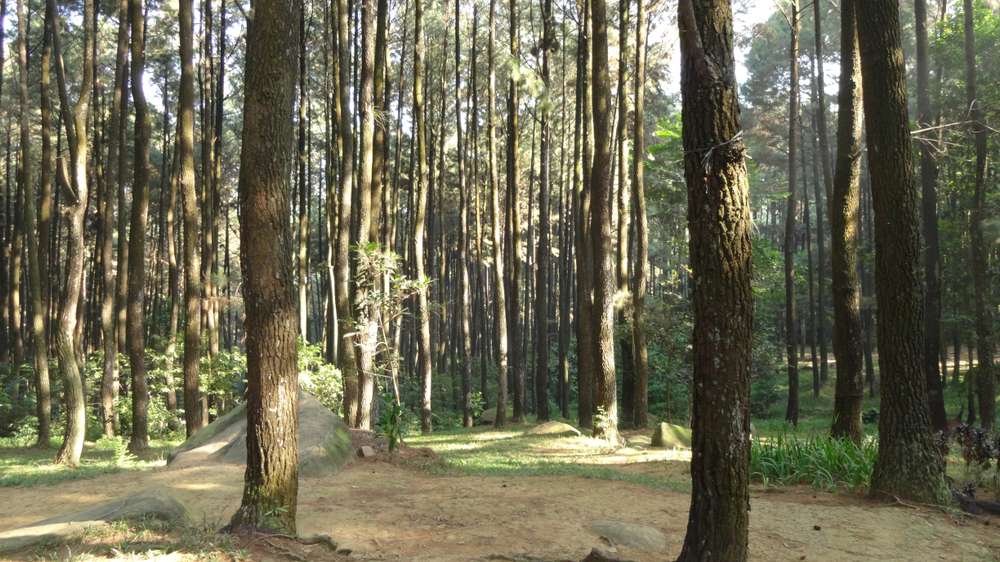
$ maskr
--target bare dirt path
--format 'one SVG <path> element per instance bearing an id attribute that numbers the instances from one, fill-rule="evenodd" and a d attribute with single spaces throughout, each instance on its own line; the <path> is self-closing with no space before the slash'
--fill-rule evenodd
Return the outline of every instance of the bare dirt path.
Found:
<path id="1" fill-rule="evenodd" d="M 648 552 L 620 547 L 619 556 L 638 561 L 662 561 L 678 554 L 683 537 L 689 500 L 688 494 L 656 490 L 638 484 L 572 477 L 511 477 L 437 476 L 415 467 L 376 459 L 357 461 L 335 476 L 303 479 L 300 486 L 299 534 L 327 533 L 365 559 L 411 561 L 536 560 L 579 560 L 593 547 L 607 544 L 588 528 L 594 520 L 614 520 L 656 527 L 667 536 L 667 552 Z M 849 496 L 796 488 L 781 492 L 754 491 L 752 500 L 750 545 L 754 561 L 804 560 L 957 561 L 1000 560 L 1000 520 L 956 519 L 937 511 L 879 504 Z M 150 488 L 164 487 L 186 504 L 197 521 L 221 526 L 237 506 L 242 486 L 242 467 L 218 465 L 162 468 L 142 473 L 123 473 L 46 487 L 0 489 L 0 531 Z"/>

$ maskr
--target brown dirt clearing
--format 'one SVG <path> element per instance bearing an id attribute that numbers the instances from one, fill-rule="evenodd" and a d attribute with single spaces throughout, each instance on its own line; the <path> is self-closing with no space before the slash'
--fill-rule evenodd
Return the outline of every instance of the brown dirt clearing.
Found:
<path id="1" fill-rule="evenodd" d="M 299 499 L 299 531 L 301 535 L 329 534 L 357 560 L 424 561 L 581 560 L 593 546 L 608 548 L 607 542 L 588 529 L 594 520 L 613 520 L 655 527 L 667 537 L 667 552 L 647 552 L 619 546 L 617 556 L 636 561 L 661 561 L 678 555 L 685 533 L 689 495 L 625 482 L 565 476 L 508 477 L 435 475 L 418 466 L 432 461 L 419 455 L 400 460 L 381 454 L 373 459 L 355 461 L 336 475 L 301 479 Z M 1000 560 L 1000 519 L 956 517 L 937 511 L 876 503 L 846 493 L 832 494 L 799 487 L 767 492 L 757 487 L 752 490 L 750 548 L 754 561 L 808 560 L 953 561 Z M 159 486 L 187 505 L 198 526 L 222 527 L 239 503 L 244 468 L 231 465 L 187 466 L 107 475 L 45 487 L 0 488 L 0 531 Z M 642 462 L 645 453 L 625 451 L 590 459 L 626 472 L 683 474 L 688 469 L 683 461 Z M 253 560 L 295 560 L 282 550 L 253 545 L 245 550 Z M 335 560 L 307 549 L 297 551 L 305 559 Z"/>

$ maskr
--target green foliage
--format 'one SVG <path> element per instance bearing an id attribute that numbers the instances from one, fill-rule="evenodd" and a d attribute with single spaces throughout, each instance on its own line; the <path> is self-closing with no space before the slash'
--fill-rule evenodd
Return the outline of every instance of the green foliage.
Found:
<path id="1" fill-rule="evenodd" d="M 300 337 L 298 344 L 298 361 L 299 379 L 302 389 L 317 398 L 326 408 L 339 415 L 343 406 L 343 380 L 340 372 L 335 365 L 325 362 L 322 345 L 305 343 Z"/>
<path id="2" fill-rule="evenodd" d="M 389 451 L 394 452 L 403 441 L 403 437 L 405 429 L 405 423 L 403 419 L 405 412 L 401 405 L 391 400 L 387 400 L 388 404 L 383 410 L 378 426 L 381 433 L 387 437 L 388 441 Z"/>
<path id="3" fill-rule="evenodd" d="M 756 436 L 751 443 L 751 462 L 750 471 L 751 479 L 762 483 L 766 486 L 804 484 L 830 491 L 842 488 L 860 490 L 868 487 L 877 454 L 877 440 L 867 439 L 859 446 L 848 440 L 836 439 L 825 436 L 802 438 L 786 435 L 780 435 L 774 438 L 762 439 Z"/>

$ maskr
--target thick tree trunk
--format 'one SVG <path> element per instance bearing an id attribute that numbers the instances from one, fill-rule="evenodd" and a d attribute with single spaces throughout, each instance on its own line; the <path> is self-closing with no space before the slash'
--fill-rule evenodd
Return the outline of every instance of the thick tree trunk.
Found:
<path id="1" fill-rule="evenodd" d="M 973 0 L 964 0 L 964 40 L 965 62 L 966 100 L 969 109 L 975 148 L 975 179 L 974 194 L 971 211 L 971 256 L 975 298 L 975 320 L 978 369 L 976 380 L 979 405 L 980 426 L 989 431 L 993 429 L 995 418 L 995 382 L 993 370 L 993 350 L 992 289 L 988 270 L 989 250 L 984 238 L 984 223 L 987 211 L 986 190 L 987 130 L 983 123 L 982 101 L 977 96 L 977 79 L 974 10 Z"/>
<path id="2" fill-rule="evenodd" d="M 908 128 L 905 71 L 902 58 L 897 56 L 901 48 L 899 4 L 892 0 L 867 0 L 857 6 L 864 98 L 864 109 L 873 199 L 876 251 L 875 261 L 880 373 L 882 377 L 879 428 L 879 454 L 872 477 L 871 492 L 930 502 L 945 501 L 948 496 L 943 477 L 943 460 L 932 439 L 927 402 L 926 380 L 923 371 L 923 296 L 919 270 L 919 228 L 910 136 Z"/>
<path id="3" fill-rule="evenodd" d="M 694 282 L 693 289 L 694 320 L 693 349 L 694 364 L 692 498 L 686 537 L 678 561 L 742 562 L 748 559 L 749 493 L 749 403 L 752 313 L 751 270 L 751 226 L 747 176 L 734 69 L 731 3 L 725 0 L 681 0 L 678 20 L 682 58 L 683 143 L 688 202 L 689 251 Z"/>
<path id="4" fill-rule="evenodd" d="M 837 369 L 832 436 L 848 438 L 859 444 L 864 434 L 861 418 L 864 390 L 862 353 L 863 333 L 860 310 L 861 304 L 861 289 L 858 274 L 860 188 L 861 110 L 861 81 L 856 19 L 856 0 L 844 0 L 841 5 L 841 62 L 838 107 L 837 155 L 833 191 L 830 201 L 832 256 L 832 296 L 834 312 L 833 346 Z"/>
<path id="5" fill-rule="evenodd" d="M 255 0 L 254 7 L 255 18 L 248 28 L 246 62 L 244 115 L 239 186 L 242 267 L 247 337 L 247 464 L 242 504 L 231 520 L 230 529 L 240 531 L 263 527 L 295 535 L 298 482 L 298 384 L 296 358 L 297 308 L 292 260 L 292 239 L 290 219 L 290 179 L 294 158 L 294 104 L 300 3 L 290 0 Z"/>
<path id="6" fill-rule="evenodd" d="M 591 158 L 591 99 L 589 83 L 590 47 L 590 0 L 583 0 L 579 19 L 577 57 L 577 93 L 578 107 L 577 130 L 574 149 L 574 180 L 577 211 L 576 215 L 577 315 L 576 333 L 578 364 L 578 419 L 581 427 L 592 427 L 594 410 L 594 381 L 597 356 L 594 344 L 593 274 L 594 270 L 593 247 L 591 240 Z"/>
<path id="7" fill-rule="evenodd" d="M 127 320 L 127 339 L 131 376 L 132 406 L 132 431 L 128 449 L 135 454 L 148 448 L 148 427 L 147 416 L 149 397 L 146 378 L 145 345 L 144 295 L 146 276 L 144 244 L 148 219 L 149 195 L 149 164 L 150 120 L 143 85 L 143 77 L 145 66 L 145 23 L 144 0 L 129 0 L 128 9 L 130 23 L 131 81 L 131 91 L 136 114 L 135 121 L 135 140 L 134 173 L 129 246 L 129 270 Z"/>

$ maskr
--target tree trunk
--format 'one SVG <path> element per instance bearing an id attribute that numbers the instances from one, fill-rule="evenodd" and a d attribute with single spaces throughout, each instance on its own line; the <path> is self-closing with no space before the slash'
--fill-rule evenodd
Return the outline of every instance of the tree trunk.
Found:
<path id="1" fill-rule="evenodd" d="M 591 241 L 591 117 L 591 103 L 588 79 L 590 59 L 590 0 L 583 0 L 579 19 L 577 57 L 577 129 L 574 145 L 574 173 L 575 197 L 577 209 L 576 218 L 577 304 L 577 323 L 578 419 L 581 427 L 593 427 L 595 366 L 597 358 L 594 343 L 593 310 L 593 245 Z"/>
<path id="2" fill-rule="evenodd" d="M 548 392 L 549 380 L 548 300 L 549 294 L 549 233 L 550 165 L 552 149 L 550 110 L 548 103 L 539 108 L 541 112 L 540 133 L 539 196 L 539 207 L 538 236 L 536 248 L 535 287 L 535 359 L 534 371 L 536 416 L 538 421 L 546 421 L 550 419 Z M 551 65 L 550 60 L 555 48 L 554 26 L 551 0 L 542 0 L 542 79 L 546 91 L 551 91 Z"/>
<path id="3" fill-rule="evenodd" d="M 943 478 L 943 460 L 931 436 L 923 362 L 923 298 L 919 269 L 919 228 L 910 136 L 908 128 L 905 73 L 902 58 L 894 55 L 901 50 L 898 3 L 891 0 L 868 0 L 859 4 L 858 22 L 861 53 L 865 120 L 875 216 L 877 321 L 880 371 L 882 375 L 879 429 L 879 454 L 872 477 L 871 492 L 930 502 L 945 501 L 947 493 Z"/>
<path id="4" fill-rule="evenodd" d="M 995 418 L 995 383 L 993 369 L 992 289 L 988 269 L 989 250 L 984 238 L 984 222 L 987 211 L 986 190 L 987 131 L 982 121 L 982 101 L 977 96 L 977 79 L 974 10 L 973 0 L 963 0 L 966 101 L 969 109 L 975 146 L 975 182 L 973 202 L 971 212 L 971 256 L 975 298 L 975 319 L 978 371 L 976 379 L 979 404 L 980 426 L 989 432 L 993 429 Z"/>
<path id="5" fill-rule="evenodd" d="M 338 26 L 337 30 L 338 56 L 338 77 L 335 91 L 339 93 L 339 131 L 341 150 L 340 196 L 336 255 L 335 288 L 336 309 L 338 322 L 338 334 L 341 340 L 338 344 L 338 366 L 343 376 L 344 396 L 344 421 L 353 427 L 356 421 L 358 407 L 357 402 L 358 375 L 357 361 L 353 339 L 354 323 L 350 297 L 351 292 L 350 281 L 351 214 L 354 183 L 354 138 L 352 129 L 353 121 L 349 88 L 351 59 L 349 38 L 350 16 L 347 0 L 337 0 Z"/>
<path id="6" fill-rule="evenodd" d="M 636 250 L 633 284 L 633 311 L 632 322 L 634 387 L 633 406 L 633 424 L 635 428 L 645 428 L 647 424 L 649 370 L 645 318 L 645 299 L 647 291 L 649 260 L 648 220 L 647 216 L 644 177 L 645 143 L 644 120 L 647 20 L 645 0 L 637 0 L 634 82 L 634 153 L 632 165 L 632 193 L 635 224 Z"/>
<path id="7" fill-rule="evenodd" d="M 37 220 L 32 170 L 29 120 L 28 71 L 28 31 L 29 23 L 24 0 L 17 0 L 19 78 L 19 116 L 21 159 L 21 181 L 24 191 L 24 218 L 22 227 L 27 238 L 29 286 L 31 306 L 31 319 L 35 375 L 36 409 L 38 424 L 37 446 L 48 447 L 50 438 L 50 387 L 48 364 L 48 351 L 40 264 L 42 260 L 35 228 Z"/>
<path id="8" fill-rule="evenodd" d="M 509 317 L 509 339 L 508 348 L 511 353 L 511 364 L 514 387 L 512 421 L 517 424 L 523 421 L 525 413 L 525 373 L 524 358 L 521 352 L 522 329 L 520 296 L 520 260 L 519 157 L 519 137 L 520 136 L 518 82 L 516 75 L 512 73 L 508 83 L 507 116 L 507 164 L 506 173 L 509 229 L 508 242 L 510 246 L 510 271 L 508 275 L 510 293 L 509 306 L 512 313 Z M 517 0 L 509 0 L 509 14 L 510 20 L 509 31 L 510 51 L 513 60 L 519 60 L 520 54 Z"/>
<path id="9" fill-rule="evenodd" d="M 425 49 L 423 29 L 423 0 L 414 0 L 414 42 L 413 111 L 416 127 L 416 147 L 417 171 L 414 178 L 414 190 L 416 202 L 413 231 L 413 257 L 415 265 L 415 276 L 422 284 L 417 295 L 417 313 L 419 328 L 417 339 L 419 356 L 418 361 L 418 373 L 421 384 L 421 431 L 425 434 L 432 432 L 432 360 L 431 337 L 427 277 L 425 269 L 426 252 L 425 247 L 425 236 L 427 220 L 428 186 L 428 148 L 424 106 L 424 59 Z"/>
<path id="10" fill-rule="evenodd" d="M 490 0 L 488 32 L 488 66 L 489 70 L 487 102 L 487 133 L 492 244 L 493 248 L 493 288 L 495 296 L 495 311 L 497 358 L 497 395 L 496 414 L 494 423 L 495 427 L 503 427 L 506 423 L 508 363 L 508 329 L 506 315 L 507 306 L 504 275 L 506 271 L 504 262 L 503 243 L 503 231 L 499 198 L 498 172 L 496 158 L 496 124 L 495 107 L 496 103 L 495 40 L 495 8 L 496 0 Z M 422 139 L 418 129 L 418 139 Z"/>
<path id="11" fill-rule="evenodd" d="M 785 420 L 797 426 L 799 414 L 799 376 L 796 355 L 797 342 L 794 259 L 796 246 L 797 180 L 797 168 L 796 157 L 798 140 L 799 114 L 799 71 L 798 66 L 799 44 L 799 0 L 792 0 L 790 4 L 791 26 L 789 54 L 790 74 L 788 119 L 789 124 L 788 141 L 788 186 L 789 192 L 785 217 L 784 245 L 785 321 L 786 352 L 788 387 L 788 397 Z"/>
<path id="12" fill-rule="evenodd" d="M 292 237 L 290 221 L 290 179 L 294 158 L 294 104 L 300 3 L 286 0 L 255 0 L 254 7 L 255 19 L 249 24 L 246 57 L 244 118 L 239 185 L 242 268 L 247 337 L 247 466 L 241 506 L 231 519 L 230 530 L 251 531 L 260 527 L 295 535 L 298 482 L 298 384 L 296 359 L 297 307 L 292 259 Z"/>
<path id="13" fill-rule="evenodd" d="M 179 135 L 178 144 L 180 171 L 180 180 L 183 202 L 183 245 L 185 286 L 184 290 L 185 314 L 183 370 L 184 368 L 184 402 L 186 433 L 189 437 L 207 424 L 207 412 L 202 411 L 201 402 L 199 365 L 201 354 L 201 259 L 199 237 L 201 229 L 201 219 L 196 184 L 194 158 L 194 77 L 193 54 L 193 0 L 179 0 L 179 23 L 181 70 L 178 116 Z"/>
<path id="14" fill-rule="evenodd" d="M 826 270 L 827 266 L 824 221 L 824 212 L 830 212 L 829 202 L 832 198 L 833 182 L 830 161 L 829 136 L 827 126 L 823 45 L 824 36 L 822 29 L 822 2 L 813 2 L 816 73 L 816 80 L 813 90 L 813 96 L 816 107 L 816 122 L 819 139 L 819 157 L 823 178 L 823 190 L 821 194 L 818 181 L 815 185 L 817 249 L 818 266 L 817 271 L 817 318 L 816 331 L 820 353 L 820 384 L 826 384 L 829 375 L 825 295 L 826 291 Z M 823 206 L 824 194 L 827 205 Z"/>
<path id="15" fill-rule="evenodd" d="M 143 75 L 145 67 L 144 0 L 129 0 L 128 9 L 130 23 L 131 81 L 131 91 L 136 114 L 135 119 L 135 151 L 133 191 L 129 246 L 129 271 L 127 317 L 127 341 L 131 375 L 132 407 L 132 430 L 129 446 L 130 452 L 137 453 L 148 448 L 148 431 L 147 414 L 149 398 L 146 379 L 145 350 L 144 292 L 146 277 L 144 242 L 146 235 L 149 201 L 149 160 L 150 122 L 143 84 Z"/>
<path id="16" fill-rule="evenodd" d="M 455 0 L 454 7 L 455 26 L 454 30 L 455 42 L 454 52 L 455 58 L 455 84 L 457 160 L 457 187 L 460 199 L 458 212 L 460 216 L 460 232 L 458 256 L 459 299 L 455 300 L 461 309 L 459 314 L 460 318 L 461 378 L 463 423 L 465 427 L 473 427 L 471 387 L 472 368 L 471 345 L 471 296 L 468 253 L 469 253 L 469 187 L 465 177 L 461 95 L 461 84 L 460 67 L 461 63 L 460 0 Z"/>
<path id="17" fill-rule="evenodd" d="M 749 493 L 749 404 L 752 312 L 751 271 L 751 226 L 747 176 L 734 71 L 732 16 L 730 4 L 727 0 L 681 0 L 678 12 L 682 65 L 683 146 L 688 199 L 689 247 L 692 271 L 697 281 L 693 286 L 694 333 L 693 346 L 694 365 L 692 495 L 687 532 L 678 561 L 742 562 L 748 559 Z"/>
<path id="18" fill-rule="evenodd" d="M 862 355 L 863 333 L 860 311 L 861 303 L 861 289 L 858 274 L 860 188 L 861 112 L 861 83 L 856 14 L 856 0 L 844 0 L 841 5 L 841 69 L 838 99 L 837 155 L 833 191 L 830 201 L 832 260 L 832 296 L 834 312 L 834 353 L 837 367 L 832 436 L 848 438 L 859 444 L 864 434 L 861 418 L 864 390 Z"/>
<path id="19" fill-rule="evenodd" d="M 614 308 L 613 304 L 615 289 L 612 245 L 610 164 L 611 160 L 610 141 L 611 131 L 609 126 L 610 92 L 608 72 L 608 51 L 607 10 L 605 0 L 592 0 L 593 48 L 593 66 L 592 70 L 594 134 L 595 146 L 591 180 L 592 201 L 591 234 L 594 251 L 594 303 L 593 308 L 597 326 L 595 332 L 595 407 L 602 419 L 594 423 L 593 435 L 617 443 L 618 431 L 617 391 L 614 355 Z"/>

